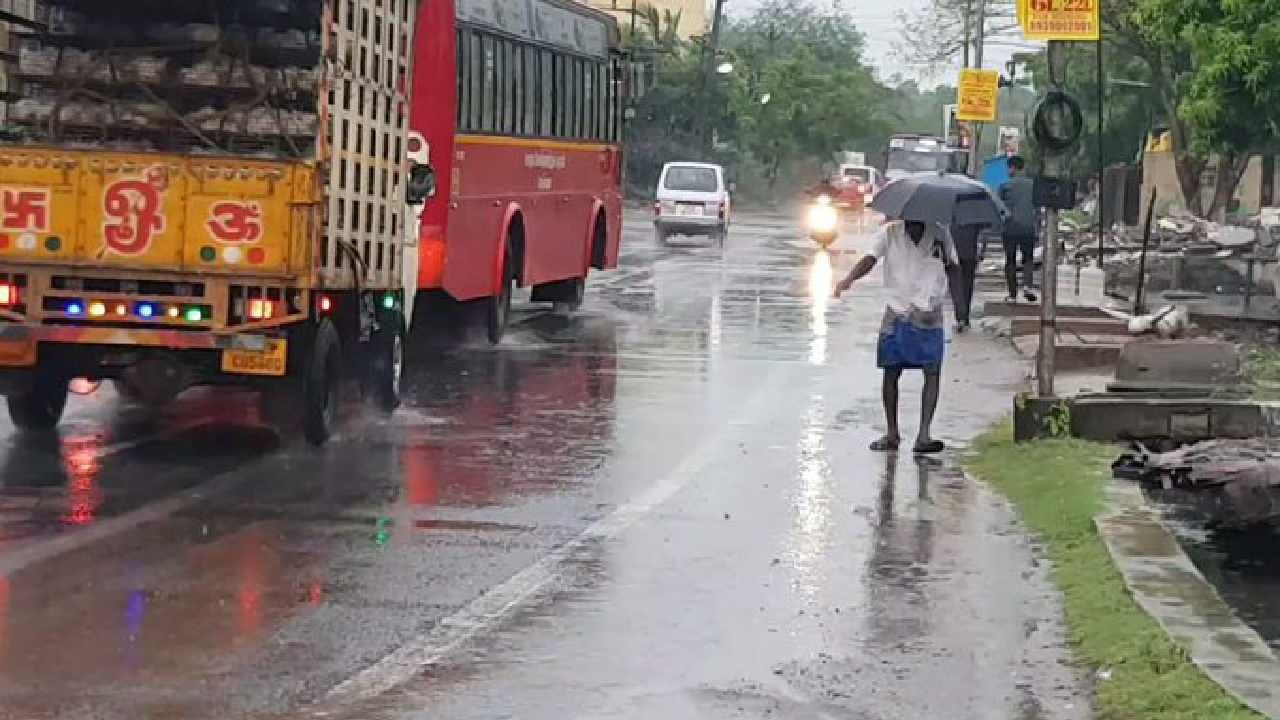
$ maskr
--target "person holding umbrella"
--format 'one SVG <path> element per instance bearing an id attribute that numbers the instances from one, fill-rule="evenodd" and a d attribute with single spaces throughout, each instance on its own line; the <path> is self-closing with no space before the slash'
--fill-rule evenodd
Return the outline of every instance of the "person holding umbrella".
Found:
<path id="1" fill-rule="evenodd" d="M 951 224 L 966 225 L 993 224 L 1000 221 L 1000 207 L 984 187 L 968 179 L 942 175 L 904 178 L 885 186 L 871 206 L 891 219 L 875 234 L 872 252 L 860 259 L 834 290 L 837 298 L 881 263 L 884 267 L 885 308 L 877 343 L 877 366 L 883 371 L 882 396 L 886 419 L 886 434 L 871 444 L 873 450 L 885 452 L 897 451 L 901 442 L 898 415 L 899 384 L 903 370 L 921 370 L 924 376 L 920 424 L 912 450 L 918 454 L 935 454 L 945 449 L 944 443 L 931 437 L 931 424 L 938 404 L 945 344 L 943 305 L 949 294 L 947 267 L 958 264 L 959 259 L 948 228 Z"/>

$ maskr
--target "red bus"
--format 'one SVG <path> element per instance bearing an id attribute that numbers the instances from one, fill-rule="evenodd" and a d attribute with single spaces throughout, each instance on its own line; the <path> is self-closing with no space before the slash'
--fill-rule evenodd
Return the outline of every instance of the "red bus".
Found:
<path id="1" fill-rule="evenodd" d="M 440 191 L 422 207 L 416 258 L 406 258 L 406 273 L 416 273 L 419 300 L 442 294 L 453 300 L 483 303 L 490 342 L 498 343 L 506 327 L 513 287 L 531 287 L 533 300 L 580 305 L 589 271 L 616 267 L 621 231 L 621 200 L 624 63 L 616 20 L 610 15 L 567 0 L 421 0 L 417 21 L 408 155 L 416 161 L 431 164 Z M 423 301 L 414 304 L 427 313 Z"/>

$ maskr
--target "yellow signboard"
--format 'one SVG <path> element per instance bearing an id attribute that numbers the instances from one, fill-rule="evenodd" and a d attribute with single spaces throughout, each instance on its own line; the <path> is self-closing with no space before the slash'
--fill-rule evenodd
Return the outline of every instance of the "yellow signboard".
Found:
<path id="1" fill-rule="evenodd" d="M 996 70 L 964 69 L 960 73 L 958 97 L 957 119 L 962 121 L 993 122 L 997 119 L 997 103 L 999 84 L 999 74 Z"/>
<path id="2" fill-rule="evenodd" d="M 1019 18 L 1027 40 L 1097 41 L 1100 36 L 1100 0 L 1019 0 Z"/>

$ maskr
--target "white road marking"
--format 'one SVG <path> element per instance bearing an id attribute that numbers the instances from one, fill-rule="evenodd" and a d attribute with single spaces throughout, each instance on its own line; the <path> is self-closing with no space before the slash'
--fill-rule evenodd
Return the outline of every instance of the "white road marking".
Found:
<path id="1" fill-rule="evenodd" d="M 410 680 L 427 667 L 440 662 L 473 639 L 499 627 L 537 593 L 561 580 L 566 573 L 567 563 L 575 554 L 593 544 L 615 538 L 642 517 L 682 490 L 712 463 L 721 447 L 740 426 L 752 424 L 765 408 L 765 401 L 771 398 L 779 383 L 782 370 L 773 371 L 744 405 L 741 412 L 727 415 L 735 418 L 697 447 L 667 475 L 640 495 L 589 526 L 581 533 L 501 584 L 482 594 L 456 613 L 440 620 L 433 628 L 411 640 L 362 671 L 331 689 L 324 700 L 330 703 L 350 703 L 377 696 Z M 325 716 L 327 712 L 316 710 L 315 716 Z"/>

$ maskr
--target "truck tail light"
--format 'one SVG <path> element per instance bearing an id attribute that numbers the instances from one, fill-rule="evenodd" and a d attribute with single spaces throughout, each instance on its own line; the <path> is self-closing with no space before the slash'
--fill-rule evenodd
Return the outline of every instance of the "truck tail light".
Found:
<path id="1" fill-rule="evenodd" d="M 327 314 L 333 311 L 334 307 L 334 300 L 329 295 L 321 295 L 317 302 L 317 306 L 320 312 L 324 314 Z"/>
<path id="2" fill-rule="evenodd" d="M 17 287 L 10 283 L 0 283 L 0 307 L 13 307 L 19 303 L 19 291 Z"/>
<path id="3" fill-rule="evenodd" d="M 275 316 L 275 304 L 272 300 L 258 299 L 251 299 L 248 303 L 248 314 L 251 320 L 268 320 Z"/>

